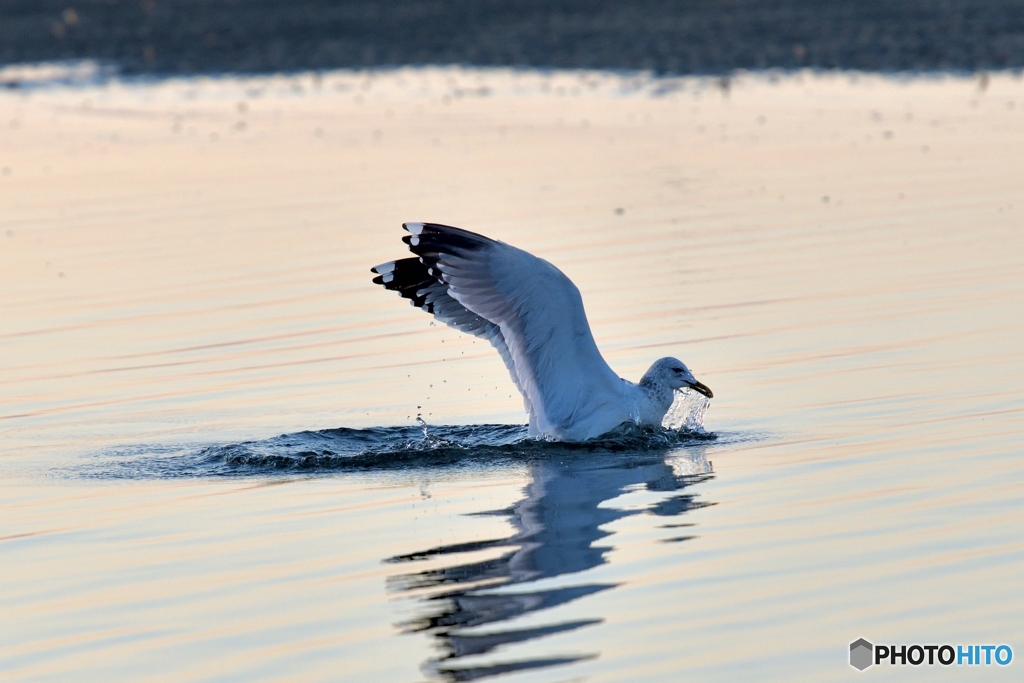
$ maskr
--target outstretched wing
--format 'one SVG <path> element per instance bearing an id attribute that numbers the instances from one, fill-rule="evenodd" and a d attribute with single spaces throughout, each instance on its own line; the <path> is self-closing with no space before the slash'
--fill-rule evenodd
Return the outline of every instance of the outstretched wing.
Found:
<path id="1" fill-rule="evenodd" d="M 405 259 L 377 266 L 375 282 L 396 291 L 452 327 L 489 340 L 498 350 L 523 397 L 530 416 L 531 432 L 575 439 L 598 435 L 572 433 L 571 426 L 583 420 L 590 424 L 608 422 L 608 429 L 628 418 L 623 412 L 624 383 L 604 361 L 593 338 L 578 289 L 563 273 L 546 261 L 514 247 L 465 230 L 431 223 L 408 223 L 403 226 L 410 234 L 403 238 L 418 259 Z"/>
<path id="2" fill-rule="evenodd" d="M 462 332 L 467 333 L 488 341 L 497 350 L 524 399 L 524 406 L 527 413 L 532 416 L 532 408 L 529 398 L 520 385 L 510 353 L 498 326 L 469 310 L 449 295 L 448 288 L 420 258 L 406 258 L 374 266 L 371 271 L 378 274 L 372 281 L 390 290 L 396 291 L 404 298 L 410 299 L 411 304 L 433 314 L 436 319 Z"/>

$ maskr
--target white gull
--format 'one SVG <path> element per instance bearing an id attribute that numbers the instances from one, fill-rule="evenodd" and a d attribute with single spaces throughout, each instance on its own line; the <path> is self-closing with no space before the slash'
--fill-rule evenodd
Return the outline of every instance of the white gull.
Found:
<path id="1" fill-rule="evenodd" d="M 619 377 L 603 359 L 593 338 L 578 288 L 555 266 L 518 248 L 463 229 L 431 223 L 403 223 L 409 234 L 402 238 L 416 256 L 374 266 L 374 282 L 398 293 L 449 326 L 489 341 L 496 348 L 524 399 L 531 435 L 567 441 L 580 441 L 599 436 L 626 422 L 658 427 L 673 402 L 675 390 L 688 387 L 710 398 L 713 394 L 681 361 L 667 356 L 654 362 L 638 384 Z"/>

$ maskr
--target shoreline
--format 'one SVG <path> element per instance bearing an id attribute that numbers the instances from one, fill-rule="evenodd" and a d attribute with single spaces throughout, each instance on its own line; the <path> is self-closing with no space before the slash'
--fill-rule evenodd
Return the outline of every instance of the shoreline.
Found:
<path id="1" fill-rule="evenodd" d="M 653 87 L 653 95 L 662 95 L 687 89 L 728 91 L 737 84 L 750 81 L 774 83 L 806 79 L 818 80 L 844 78 L 854 85 L 861 79 L 906 82 L 943 80 L 976 81 L 979 92 L 985 91 L 992 79 L 1022 80 L 1024 69 L 1012 68 L 974 71 L 966 70 L 920 70 L 884 71 L 802 68 L 738 69 L 726 74 L 662 74 L 649 70 L 544 68 L 535 67 L 455 65 L 396 65 L 359 68 L 305 69 L 267 73 L 217 72 L 186 74 L 142 74 L 125 72 L 116 64 L 84 59 L 0 65 L 0 92 L 16 93 L 49 88 L 89 88 L 115 85 L 144 87 L 179 82 L 198 82 L 205 81 L 242 84 L 262 82 L 308 80 L 314 85 L 333 78 L 384 79 L 405 73 L 411 75 L 451 74 L 474 75 L 481 78 L 498 75 L 545 80 L 565 78 L 587 82 L 597 80 L 609 82 L 619 80 L 628 91 Z"/>

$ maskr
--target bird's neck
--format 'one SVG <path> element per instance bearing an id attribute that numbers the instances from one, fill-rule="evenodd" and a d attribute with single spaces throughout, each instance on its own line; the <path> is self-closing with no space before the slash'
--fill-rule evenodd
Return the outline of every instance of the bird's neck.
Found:
<path id="1" fill-rule="evenodd" d="M 638 420 L 640 424 L 651 426 L 659 426 L 674 400 L 674 391 L 667 386 L 653 381 L 645 376 L 636 387 L 635 398 L 637 413 L 634 417 L 634 421 Z"/>

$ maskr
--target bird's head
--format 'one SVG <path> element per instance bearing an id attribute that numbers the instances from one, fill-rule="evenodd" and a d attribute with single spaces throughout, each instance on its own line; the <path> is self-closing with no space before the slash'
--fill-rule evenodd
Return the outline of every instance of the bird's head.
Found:
<path id="1" fill-rule="evenodd" d="M 684 388 L 690 388 L 712 399 L 713 394 L 709 387 L 698 381 L 684 363 L 672 357 L 665 357 L 654 362 L 641 381 L 641 384 L 650 383 L 669 387 L 673 390 Z"/>

